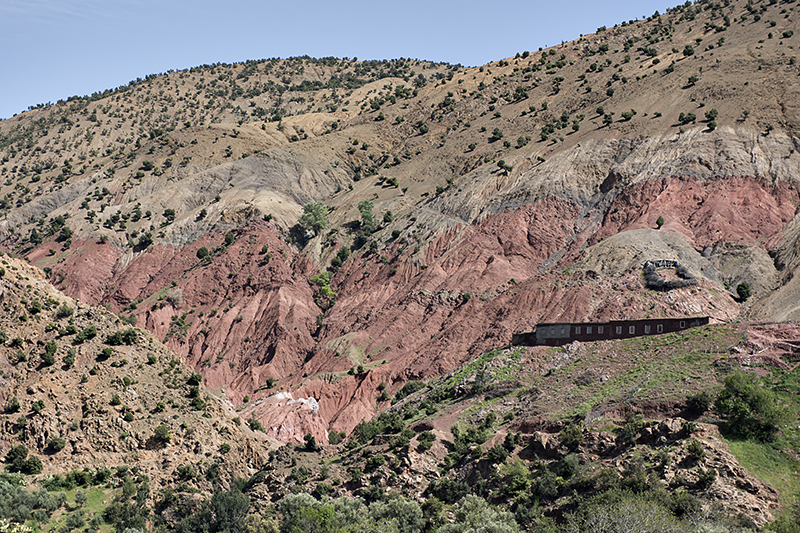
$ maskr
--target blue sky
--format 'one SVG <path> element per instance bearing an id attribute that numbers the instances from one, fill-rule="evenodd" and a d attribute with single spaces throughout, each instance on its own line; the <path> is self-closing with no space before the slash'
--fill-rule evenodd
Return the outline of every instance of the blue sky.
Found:
<path id="1" fill-rule="evenodd" d="M 365 59 L 418 58 L 473 66 L 574 39 L 601 26 L 641 18 L 678 4 L 678 0 L 547 0 L 476 2 L 472 0 L 404 0 L 378 3 L 364 0 L 326 1 L 273 1 L 229 0 L 223 2 L 171 0 L 1 0 L 0 13 L 0 118 L 7 118 L 34 105 L 117 87 L 137 77 L 209 63 L 304 55 L 346 57 Z"/>

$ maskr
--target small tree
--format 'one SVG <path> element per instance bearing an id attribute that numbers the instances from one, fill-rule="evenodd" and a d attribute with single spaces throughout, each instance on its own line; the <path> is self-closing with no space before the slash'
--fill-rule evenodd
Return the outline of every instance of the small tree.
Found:
<path id="1" fill-rule="evenodd" d="M 48 442 L 48 448 L 55 452 L 61 451 L 65 448 L 66 444 L 66 440 L 60 437 L 52 437 Z"/>
<path id="2" fill-rule="evenodd" d="M 303 212 L 298 223 L 304 229 L 313 232 L 316 236 L 324 229 L 327 227 L 328 223 L 327 219 L 328 209 L 324 203 L 320 202 L 310 202 L 304 205 Z"/>
<path id="3" fill-rule="evenodd" d="M 377 222 L 375 216 L 372 211 L 374 205 L 371 200 L 362 200 L 356 205 L 361 215 L 361 221 L 360 228 L 363 235 L 366 236 L 372 234 L 377 228 Z"/>
<path id="4" fill-rule="evenodd" d="M 746 300 L 752 295 L 750 283 L 746 282 L 742 282 L 737 285 L 736 290 L 738 295 L 742 300 Z"/>
<path id="5" fill-rule="evenodd" d="M 309 432 L 305 434 L 304 438 L 305 442 L 305 449 L 308 451 L 314 452 L 318 450 L 318 446 L 316 442 L 315 436 Z"/>
<path id="6" fill-rule="evenodd" d="M 659 216 L 657 219 L 656 223 L 659 230 L 664 225 L 665 221 L 663 217 L 664 216 Z"/>
<path id="7" fill-rule="evenodd" d="M 154 437 L 162 443 L 169 443 L 172 437 L 169 431 L 169 428 L 163 424 L 156 427 L 154 431 Z"/>
<path id="8" fill-rule="evenodd" d="M 696 415 L 700 415 L 706 412 L 711 406 L 713 402 L 713 398 L 707 392 L 703 391 L 703 392 L 688 396 L 686 402 L 687 407 L 690 412 Z"/>
<path id="9" fill-rule="evenodd" d="M 559 442 L 571 450 L 574 450 L 579 447 L 583 440 L 583 430 L 577 425 L 573 423 L 566 426 L 559 434 Z"/>
<path id="10" fill-rule="evenodd" d="M 726 378 L 724 387 L 718 395 L 714 403 L 713 411 L 726 420 L 724 427 L 725 431 L 731 435 L 748 438 L 754 438 L 765 441 L 773 441 L 785 416 L 785 412 L 777 403 L 775 396 L 769 389 L 762 387 L 758 380 L 757 376 L 740 372 L 736 372 Z"/>
<path id="11" fill-rule="evenodd" d="M 4 413 L 13 413 L 19 411 L 21 406 L 19 401 L 17 397 L 13 396 L 9 402 L 4 406 Z"/>

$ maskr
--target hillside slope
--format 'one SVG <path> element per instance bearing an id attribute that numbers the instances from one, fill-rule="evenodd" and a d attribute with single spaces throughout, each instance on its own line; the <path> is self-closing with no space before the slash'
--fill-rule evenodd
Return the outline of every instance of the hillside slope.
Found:
<path id="1" fill-rule="evenodd" d="M 792 2 L 707 1 L 604 29 L 575 41 L 472 68 L 402 59 L 382 62 L 300 58 L 211 65 L 148 77 L 112 91 L 40 107 L 0 123 L 3 248 L 26 257 L 68 294 L 130 316 L 188 359 L 206 381 L 282 441 L 299 440 L 310 430 L 324 443 L 329 430 L 350 430 L 374 413 L 384 387 L 392 394 L 409 379 L 441 375 L 542 321 L 711 315 L 714 320 L 796 320 L 797 212 L 798 199 L 796 16 Z M 639 264 L 647 258 L 679 259 L 700 281 L 698 286 L 661 293 L 644 289 Z M 317 236 L 296 226 L 305 205 L 314 200 L 328 205 L 327 226 Z M 740 281 L 752 285 L 754 296 L 743 304 L 734 295 Z M 330 281 L 314 276 L 329 270 Z"/>
<path id="2" fill-rule="evenodd" d="M 101 308 L 92 307 L 57 292 L 43 277 L 41 271 L 7 255 L 0 258 L 2 267 L 1 296 L 4 313 L 0 320 L 0 330 L 3 341 L 0 374 L 0 400 L 4 406 L 0 428 L 3 456 L 13 446 L 25 445 L 43 464 L 45 474 L 64 474 L 76 470 L 133 465 L 157 487 L 164 487 L 179 477 L 178 469 L 187 463 L 204 473 L 216 469 L 222 482 L 252 474 L 264 461 L 263 440 L 231 421 L 233 410 L 227 401 L 208 394 L 199 377 L 168 349 L 143 330 L 123 325 L 116 316 Z"/>

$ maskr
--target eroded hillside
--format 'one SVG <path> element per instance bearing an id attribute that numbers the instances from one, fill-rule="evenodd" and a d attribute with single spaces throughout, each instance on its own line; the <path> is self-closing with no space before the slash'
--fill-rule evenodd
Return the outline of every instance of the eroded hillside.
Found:
<path id="1" fill-rule="evenodd" d="M 349 430 L 382 407 L 383 389 L 392 394 L 410 379 L 441 375 L 542 321 L 710 315 L 717 323 L 739 318 L 795 321 L 798 179 L 794 2 L 699 2 L 609 28 L 568 43 L 473 68 L 405 60 L 382 62 L 301 58 L 212 65 L 147 77 L 115 90 L 40 107 L 0 123 L 3 246 L 37 264 L 59 288 L 89 303 L 105 304 L 149 330 L 188 360 L 208 384 L 285 443 L 311 432 L 324 443 L 329 430 Z M 665 292 L 647 291 L 640 274 L 641 261 L 652 258 L 679 259 L 700 282 L 697 286 Z M 309 201 L 328 205 L 327 224 L 317 235 L 296 225 Z M 735 287 L 748 281 L 754 294 L 746 303 L 737 299 Z"/>

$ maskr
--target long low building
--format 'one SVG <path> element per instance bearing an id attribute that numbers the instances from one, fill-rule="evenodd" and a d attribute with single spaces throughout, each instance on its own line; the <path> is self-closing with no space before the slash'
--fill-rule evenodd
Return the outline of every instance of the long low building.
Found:
<path id="1" fill-rule="evenodd" d="M 612 321 L 601 323 L 543 323 L 537 324 L 533 332 L 518 333 L 512 336 L 512 345 L 541 345 L 558 346 L 577 341 L 585 342 L 592 341 L 621 339 L 641 336 L 662 334 L 680 331 L 690 328 L 709 324 L 709 316 L 704 317 L 668 318 L 653 319 Z"/>

